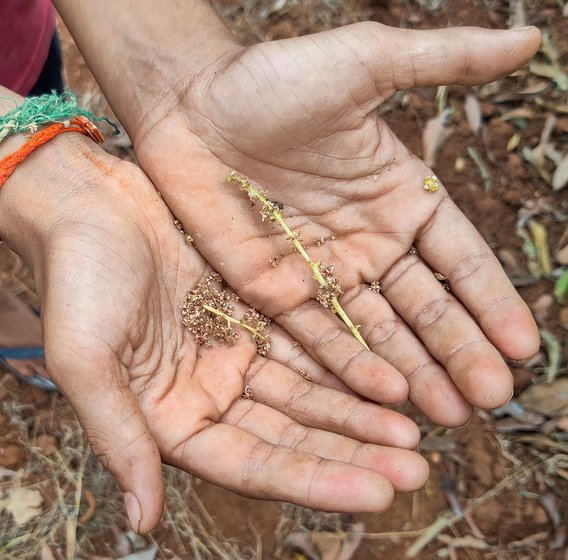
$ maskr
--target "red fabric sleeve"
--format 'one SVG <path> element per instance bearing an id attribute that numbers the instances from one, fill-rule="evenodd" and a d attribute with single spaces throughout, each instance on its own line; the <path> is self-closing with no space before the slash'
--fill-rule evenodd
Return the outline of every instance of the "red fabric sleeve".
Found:
<path id="1" fill-rule="evenodd" d="M 55 30 L 55 11 L 50 0 L 0 0 L 0 84 L 22 95 L 27 95 L 36 82 L 46 61 L 52 37 Z"/>

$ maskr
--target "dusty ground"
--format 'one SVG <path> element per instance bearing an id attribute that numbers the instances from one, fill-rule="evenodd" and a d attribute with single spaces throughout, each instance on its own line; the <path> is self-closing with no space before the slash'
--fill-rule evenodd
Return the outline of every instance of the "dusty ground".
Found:
<path id="1" fill-rule="evenodd" d="M 116 557 L 157 544 L 157 558 L 242 558 L 401 559 L 426 534 L 430 539 L 415 557 L 422 559 L 568 559 L 566 532 L 568 517 L 568 395 L 567 380 L 568 304 L 552 294 L 568 262 L 568 189 L 553 191 L 549 183 L 560 158 L 568 153 L 568 96 L 560 88 L 568 60 L 568 8 L 562 1 L 478 0 L 289 1 L 224 1 L 216 4 L 243 43 L 294 36 L 364 19 L 411 28 L 429 28 L 456 25 L 503 27 L 524 21 L 547 31 L 558 58 L 549 50 L 536 58 L 541 65 L 529 67 L 500 82 L 469 91 L 449 87 L 445 103 L 437 103 L 435 87 L 398 95 L 385 107 L 383 117 L 415 152 L 422 155 L 440 143 L 434 168 L 461 208 L 480 230 L 535 313 L 544 334 L 542 352 L 527 365 L 511 364 L 516 383 L 515 405 L 499 414 L 477 414 L 471 424 L 462 430 L 441 430 L 411 411 L 424 432 L 423 451 L 433 467 L 427 487 L 413 495 L 398 496 L 392 509 L 382 515 L 332 516 L 271 503 L 246 500 L 168 468 L 168 504 L 162 525 L 143 541 L 129 540 L 116 486 L 87 455 L 84 440 L 70 410 L 61 399 L 30 391 L 7 376 L 0 378 L 0 466 L 16 475 L 0 470 L 0 493 L 20 485 L 41 494 L 41 514 L 18 529 L 9 513 L 0 513 L 0 558 L 63 558 L 76 543 L 78 558 Z M 17 258 L 0 246 L 0 280 L 33 304 L 33 282 Z M 72 45 L 66 39 L 67 78 L 77 92 L 89 91 L 93 84 Z M 442 144 L 439 132 L 423 135 L 426 125 L 445 109 L 450 137 Z M 348 532 L 357 526 L 364 536 L 356 553 L 349 553 Z M 305 543 L 294 549 L 284 544 L 291 533 Z M 548 121 L 550 133 L 537 151 L 543 129 Z M 554 69 L 557 74 L 543 76 L 542 64 Z M 546 233 L 545 243 L 537 242 L 539 230 Z M 548 154 L 542 163 L 538 158 L 539 149 Z M 546 250 L 551 254 L 552 266 L 546 264 Z M 333 550 L 343 542 L 343 556 Z M 444 514 L 451 520 L 445 525 L 439 523 Z"/>

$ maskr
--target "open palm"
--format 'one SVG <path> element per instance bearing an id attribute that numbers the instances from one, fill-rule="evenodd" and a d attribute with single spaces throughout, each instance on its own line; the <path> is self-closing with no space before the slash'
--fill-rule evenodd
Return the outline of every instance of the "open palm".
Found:
<path id="1" fill-rule="evenodd" d="M 149 111 L 132 135 L 139 160 L 170 206 L 193 236 L 197 247 L 242 298 L 273 318 L 310 351 L 317 360 L 353 390 L 375 401 L 395 403 L 405 398 L 408 384 L 411 400 L 431 418 L 444 425 L 460 425 L 468 419 L 472 405 L 488 408 L 499 406 L 512 395 L 512 379 L 500 352 L 514 359 L 527 358 L 538 349 L 538 334 L 529 311 L 509 282 L 488 246 L 442 189 L 427 193 L 421 186 L 432 170 L 408 151 L 376 113 L 377 106 L 399 89 L 439 84 L 479 84 L 507 74 L 526 62 L 538 47 L 539 35 L 534 29 L 509 32 L 465 28 L 423 32 L 393 29 L 374 23 L 362 23 L 319 34 L 230 50 L 225 57 L 203 63 L 203 71 L 189 80 L 182 76 L 156 107 Z M 249 178 L 283 206 L 283 216 L 292 229 L 299 230 L 313 260 L 333 264 L 344 293 L 340 302 L 374 352 L 365 351 L 336 317 L 315 302 L 318 285 L 311 279 L 311 271 L 275 224 L 262 222 L 245 195 L 225 180 L 232 168 Z M 447 277 L 451 294 L 435 279 L 434 271 Z M 380 294 L 368 289 L 369 282 L 380 281 Z"/>
<path id="2" fill-rule="evenodd" d="M 86 156 L 78 173 L 90 185 L 71 198 L 73 220 L 57 224 L 50 232 L 47 255 L 35 272 L 40 297 L 48 372 L 79 415 L 95 453 L 116 477 L 125 494 L 134 528 L 146 532 L 158 522 L 163 501 L 162 460 L 231 490 L 251 496 L 286 500 L 316 508 L 340 511 L 377 511 L 389 506 L 394 490 L 411 491 L 424 483 L 428 471 L 425 461 L 410 449 L 418 444 L 417 426 L 399 414 L 338 391 L 313 384 L 284 365 L 257 355 L 255 344 L 244 333 L 233 346 L 214 342 L 212 347 L 198 346 L 181 324 L 181 307 L 187 292 L 210 274 L 211 270 L 173 225 L 173 217 L 140 169 L 104 154 L 79 140 Z M 303 353 L 277 328 L 269 332 L 284 352 Z M 252 398 L 241 397 L 246 386 L 252 391 Z"/>

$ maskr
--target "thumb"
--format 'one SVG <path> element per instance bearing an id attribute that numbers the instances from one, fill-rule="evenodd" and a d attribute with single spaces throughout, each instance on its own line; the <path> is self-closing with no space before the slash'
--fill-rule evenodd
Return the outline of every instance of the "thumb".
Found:
<path id="1" fill-rule="evenodd" d="M 458 27 L 423 31 L 388 28 L 387 44 L 381 59 L 386 55 L 389 62 L 386 68 L 383 60 L 377 60 L 376 71 L 384 75 L 386 70 L 390 67 L 390 84 L 381 83 L 396 89 L 455 84 L 468 86 L 486 83 L 510 74 L 528 62 L 537 51 L 541 41 L 540 31 L 535 27 L 528 27 L 509 30 L 493 30 L 471 27 Z M 380 30 L 375 29 L 379 43 L 384 43 Z"/>
<path id="2" fill-rule="evenodd" d="M 58 387 L 75 411 L 87 435 L 93 452 L 105 467 L 113 474 L 124 494 L 125 505 L 133 530 L 139 533 L 146 533 L 154 528 L 159 521 L 163 510 L 164 486 L 160 453 L 137 401 L 127 384 L 127 373 L 121 371 L 117 361 L 85 358 L 85 352 L 75 353 L 68 346 L 65 354 L 77 356 L 76 363 L 57 359 L 57 352 L 51 353 L 55 358 L 50 359 L 49 345 L 46 339 L 46 362 L 50 376 L 56 381 Z"/>
<path id="3" fill-rule="evenodd" d="M 471 27 L 459 27 L 428 30 L 413 30 L 394 28 L 374 22 L 361 22 L 310 36 L 293 39 L 310 51 L 310 57 L 317 61 L 315 65 L 328 80 L 333 76 L 333 90 L 336 95 L 344 90 L 359 104 L 371 103 L 376 106 L 377 96 L 384 98 L 397 90 L 438 85 L 474 85 L 489 82 L 509 74 L 525 64 L 538 50 L 541 39 L 540 31 L 535 27 L 530 27 L 507 30 L 493 30 Z M 322 89 L 322 79 L 320 74 L 318 88 Z"/>
<path id="4" fill-rule="evenodd" d="M 423 31 L 394 28 L 374 22 L 362 22 L 319 33 L 272 43 L 264 43 L 262 48 L 272 50 L 270 59 L 277 76 L 283 75 L 291 82 L 295 90 L 301 88 L 302 103 L 309 107 L 315 118 L 322 112 L 332 107 L 341 114 L 346 105 L 354 102 L 366 114 L 376 108 L 377 104 L 397 90 L 437 85 L 474 85 L 492 81 L 509 74 L 527 62 L 537 51 L 541 38 L 539 30 L 534 27 L 506 30 L 492 30 L 472 27 L 450 28 Z"/>

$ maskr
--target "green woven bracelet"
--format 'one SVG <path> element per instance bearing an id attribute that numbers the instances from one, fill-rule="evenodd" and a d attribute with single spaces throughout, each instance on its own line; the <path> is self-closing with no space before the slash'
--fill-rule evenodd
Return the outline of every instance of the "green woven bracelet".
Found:
<path id="1" fill-rule="evenodd" d="M 74 94 L 68 91 L 60 95 L 54 92 L 35 97 L 27 97 L 22 104 L 17 106 L 10 112 L 0 117 L 0 143 L 8 136 L 21 132 L 33 133 L 43 124 L 60 122 L 65 123 L 77 116 L 83 116 L 92 121 L 106 121 L 113 129 L 113 134 L 120 134 L 117 126 L 106 117 L 96 117 L 90 112 L 80 107 Z"/>

